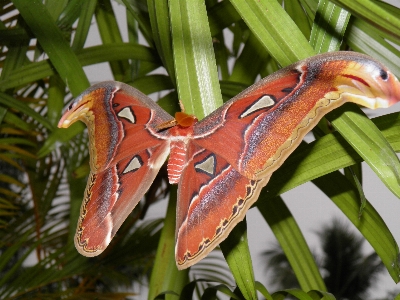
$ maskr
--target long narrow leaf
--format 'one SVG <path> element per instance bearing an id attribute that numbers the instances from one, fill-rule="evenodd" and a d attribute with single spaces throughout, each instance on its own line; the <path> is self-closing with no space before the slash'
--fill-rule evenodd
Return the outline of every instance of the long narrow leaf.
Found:
<path id="1" fill-rule="evenodd" d="M 82 1 L 82 5 L 79 20 L 75 34 L 72 46 L 73 51 L 74 50 L 78 50 L 83 48 L 89 32 L 89 30 L 96 5 L 97 0 L 89 0 L 85 1 Z"/>
<path id="2" fill-rule="evenodd" d="M 53 125 L 44 117 L 32 109 L 27 105 L 20 101 L 14 101 L 16 100 L 12 97 L 4 93 L 0 93 L 0 103 L 5 106 L 11 108 L 15 109 L 31 117 L 39 122 L 48 129 L 53 129 Z"/>
<path id="3" fill-rule="evenodd" d="M 324 291 L 326 291 L 326 288 L 313 256 L 305 240 L 301 231 L 288 208 L 280 197 L 276 197 L 272 199 L 265 199 L 266 191 L 263 191 L 257 203 L 257 206 L 263 216 L 268 223 L 289 261 L 302 289 L 306 291 L 314 289 Z"/>
<path id="4" fill-rule="evenodd" d="M 149 15 L 153 37 L 155 44 L 164 66 L 171 78 L 175 85 L 175 72 L 173 56 L 171 33 L 171 27 L 168 6 L 168 0 L 148 0 L 148 5 Z"/>
<path id="5" fill-rule="evenodd" d="M 251 33 L 240 55 L 236 60 L 233 68 L 232 73 L 229 79 L 230 81 L 239 82 L 244 84 L 251 85 L 259 74 L 268 58 L 268 54 L 261 45 L 257 38 Z"/>
<path id="6" fill-rule="evenodd" d="M 173 291 L 179 294 L 187 282 L 188 276 L 188 269 L 179 272 L 176 266 L 174 257 L 175 231 L 176 199 L 176 187 L 171 192 L 163 229 L 162 231 L 152 272 L 149 287 L 149 299 L 153 299 L 162 292 L 169 291 Z"/>
<path id="7" fill-rule="evenodd" d="M 347 43 L 355 50 L 365 53 L 374 57 L 383 63 L 398 77 L 400 77 L 400 51 L 386 40 L 379 30 L 362 20 L 357 19 L 352 22 L 347 31 Z"/>
<path id="8" fill-rule="evenodd" d="M 362 161 L 361 156 L 346 142 L 342 136 L 336 132 L 327 135 L 309 144 L 302 144 L 296 150 L 274 174 L 271 178 L 269 185 L 270 197 L 281 194 L 301 184 L 329 173 L 335 171 Z M 381 132 L 388 138 L 395 151 L 400 151 L 400 117 L 398 112 L 393 114 L 371 120 L 377 124 L 378 128 L 387 128 Z"/>
<path id="9" fill-rule="evenodd" d="M 90 65 L 107 61 L 111 61 L 123 59 L 128 59 L 143 60 L 160 64 L 160 62 L 155 52 L 150 48 L 140 45 L 124 43 L 117 44 L 114 44 L 89 47 L 77 52 L 77 57 L 82 66 Z M 47 60 L 44 61 L 36 62 L 13 70 L 8 77 L 0 81 L 0 90 L 4 90 L 17 87 L 55 74 L 50 62 Z"/>
<path id="10" fill-rule="evenodd" d="M 28 25 L 37 38 L 40 44 L 46 52 L 55 68 L 71 91 L 75 97 L 90 85 L 87 78 L 78 59 L 69 46 L 61 32 L 52 19 L 46 8 L 40 0 L 34 0 L 27 2 L 23 0 L 16 0 L 13 2 Z"/>
<path id="11" fill-rule="evenodd" d="M 315 54 L 312 48 L 302 33 L 286 13 L 276 0 L 245 1 L 237 0 L 231 0 L 231 2 L 242 17 L 251 30 L 257 37 L 266 49 L 281 66 L 286 66 L 299 60 Z"/>
<path id="12" fill-rule="evenodd" d="M 370 23 L 374 24 L 375 27 L 380 28 L 380 30 L 384 31 L 399 38 L 400 38 L 400 19 L 394 14 L 393 14 L 382 6 L 378 5 L 375 1 L 353 0 L 332 0 L 332 2 L 337 4 L 350 12 L 354 15 Z"/>
<path id="13" fill-rule="evenodd" d="M 128 1 L 129 0 L 122 0 L 122 1 L 131 15 L 136 21 L 139 25 L 141 33 L 143 34 L 148 44 L 152 47 L 154 47 L 154 43 L 153 38 L 151 34 L 151 29 L 149 17 L 144 11 L 139 9 L 140 5 L 140 3 Z M 128 25 L 129 27 L 129 22 Z"/>
<path id="14" fill-rule="evenodd" d="M 378 129 L 361 111 L 356 105 L 346 105 L 346 108 L 342 107 L 330 113 L 329 118 L 335 128 L 339 130 L 346 140 L 360 155 L 391 191 L 400 199 L 400 163 L 396 154 L 382 134 Z M 346 110 L 346 114 L 341 113 Z M 339 118 L 335 117 L 342 116 Z"/>
<path id="15" fill-rule="evenodd" d="M 222 104 L 222 97 L 220 91 L 216 66 L 215 56 L 213 51 L 212 40 L 207 18 L 206 8 L 203 1 L 199 0 L 191 1 L 190 4 L 185 2 L 174 0 L 170 0 L 170 6 L 171 26 L 172 32 L 175 69 L 179 98 L 182 102 L 187 113 L 194 114 L 200 119 L 209 114 Z"/>
<path id="16" fill-rule="evenodd" d="M 99 4 L 97 8 L 95 13 L 100 35 L 104 45 L 118 43 L 122 43 L 122 38 L 110 0 L 98 0 Z M 115 80 L 120 81 L 124 81 L 125 72 L 127 71 L 128 67 L 128 61 L 121 59 L 117 61 L 111 61 L 110 64 L 111 69 L 114 76 Z"/>
<path id="17" fill-rule="evenodd" d="M 318 3 L 317 13 L 314 21 L 310 38 L 310 42 L 318 54 L 319 53 L 335 51 L 339 50 L 343 37 L 345 31 L 351 15 L 345 10 L 326 0 L 320 0 Z"/>
<path id="18" fill-rule="evenodd" d="M 359 219 L 359 215 L 360 201 L 354 186 L 343 175 L 336 171 L 326 176 L 321 177 L 313 181 L 342 211 L 364 236 L 375 250 L 388 270 L 390 275 L 396 283 L 400 281 L 400 264 L 398 260 L 399 254 L 400 256 L 398 245 L 383 220 L 368 201 L 363 211 L 361 219 Z"/>
<path id="19" fill-rule="evenodd" d="M 257 299 L 253 267 L 248 245 L 246 220 L 241 221 L 243 222 L 238 223 L 228 236 L 227 239 L 220 244 L 221 249 L 233 275 L 237 284 L 245 299 Z"/>
<path id="20" fill-rule="evenodd" d="M 297 26 L 301 31 L 306 38 L 310 37 L 311 29 L 311 21 L 307 15 L 304 11 L 303 8 L 298 0 L 285 0 L 284 4 L 284 8 L 285 10 L 295 23 Z"/>
<path id="21" fill-rule="evenodd" d="M 221 1 L 214 5 L 208 12 L 209 23 L 211 35 L 214 36 L 222 32 L 222 30 L 226 28 L 235 22 L 241 20 L 241 17 L 233 6 L 229 1 Z"/>

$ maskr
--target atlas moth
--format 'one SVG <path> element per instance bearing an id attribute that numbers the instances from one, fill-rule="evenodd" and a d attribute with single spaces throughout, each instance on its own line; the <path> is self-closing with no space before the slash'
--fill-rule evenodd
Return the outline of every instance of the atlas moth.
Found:
<path id="1" fill-rule="evenodd" d="M 79 119 L 88 126 L 91 169 L 82 205 L 75 238 L 75 244 L 78 251 L 85 256 L 96 256 L 106 248 L 121 225 L 149 188 L 162 165 L 169 155 L 168 168 L 169 183 L 178 184 L 175 255 L 177 267 L 183 269 L 197 263 L 226 238 L 235 225 L 243 219 L 247 211 L 257 199 L 261 190 L 268 182 L 272 173 L 279 168 L 307 134 L 326 113 L 349 101 L 371 108 L 386 107 L 400 101 L 400 86 L 395 76 L 376 60 L 362 54 L 351 52 L 336 52 L 316 56 L 297 62 L 259 81 L 227 102 L 201 121 L 192 116 L 179 112 L 173 118 L 148 97 L 127 84 L 113 81 L 102 82 L 91 87 L 74 100 L 63 115 L 58 125 L 64 129 Z"/>

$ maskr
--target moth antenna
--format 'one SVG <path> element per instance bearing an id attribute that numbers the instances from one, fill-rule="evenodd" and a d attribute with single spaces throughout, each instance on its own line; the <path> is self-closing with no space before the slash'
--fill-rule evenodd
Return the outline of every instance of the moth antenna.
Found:
<path id="1" fill-rule="evenodd" d="M 178 123 L 176 119 L 171 119 L 173 120 L 167 121 L 156 126 L 157 131 L 158 131 L 169 128 L 176 126 Z"/>
<path id="2" fill-rule="evenodd" d="M 179 105 L 182 113 L 183 112 L 184 114 L 185 110 L 184 105 L 182 101 L 180 99 L 179 101 Z"/>

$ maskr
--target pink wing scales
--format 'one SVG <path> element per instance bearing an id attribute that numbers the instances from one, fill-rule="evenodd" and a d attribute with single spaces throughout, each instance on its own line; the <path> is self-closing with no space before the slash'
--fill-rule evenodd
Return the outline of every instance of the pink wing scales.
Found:
<path id="1" fill-rule="evenodd" d="M 188 150 L 189 161 L 182 175 L 178 191 L 176 247 L 175 252 L 177 265 L 179 269 L 187 268 L 206 256 L 213 248 L 226 238 L 232 228 L 243 219 L 246 212 L 258 197 L 261 189 L 266 183 L 266 179 L 258 180 L 251 180 L 241 175 L 224 159 L 220 156 L 191 143 Z"/>
<path id="2" fill-rule="evenodd" d="M 244 216 L 247 210 L 256 200 L 262 187 L 266 185 L 271 175 L 285 160 L 323 115 L 347 101 L 351 101 L 371 108 L 386 107 L 400 100 L 400 88 L 397 80 L 385 67 L 367 56 L 346 52 L 321 55 L 296 63 L 262 80 L 226 103 L 205 119 L 186 129 L 176 127 L 159 131 L 159 124 L 174 124 L 173 119 L 150 99 L 136 90 L 121 83 L 109 82 L 94 86 L 81 95 L 71 106 L 60 121 L 59 127 L 67 127 L 78 119 L 88 124 L 90 138 L 91 170 L 75 241 L 79 252 L 87 256 L 95 256 L 103 251 L 123 221 L 147 190 L 168 154 L 170 142 L 181 143 L 183 149 L 187 149 L 186 159 L 179 170 L 175 168 L 176 175 L 181 174 L 178 193 L 177 232 L 176 257 L 178 268 L 183 269 L 199 261 L 227 236 L 232 229 Z"/>
<path id="3" fill-rule="evenodd" d="M 194 125 L 192 142 L 195 148 L 189 155 L 190 161 L 183 174 L 179 189 L 179 207 L 178 211 L 176 256 L 178 267 L 183 269 L 199 261 L 227 236 L 232 229 L 244 216 L 246 211 L 256 200 L 262 187 L 266 185 L 271 175 L 296 148 L 303 138 L 326 113 L 348 101 L 354 102 L 372 108 L 389 106 L 400 100 L 400 88 L 397 80 L 386 68 L 376 61 L 366 56 L 349 52 L 343 53 L 339 52 L 320 55 L 300 62 L 281 70 L 262 80 L 229 101 L 203 120 Z M 203 161 L 207 157 L 214 157 L 217 173 L 207 176 L 195 165 Z"/>
<path id="4" fill-rule="evenodd" d="M 81 120 L 87 124 L 89 130 L 91 161 L 91 170 L 82 205 L 75 238 L 75 244 L 78 251 L 85 256 L 95 256 L 101 253 L 107 246 L 123 222 L 143 196 L 150 186 L 169 153 L 169 138 L 166 131 L 161 133 L 157 133 L 156 126 L 173 119 L 149 98 L 140 92 L 125 84 L 114 82 L 105 82 L 94 86 L 85 92 L 73 103 L 60 121 L 59 127 L 67 127 L 77 120 Z"/>
<path id="5" fill-rule="evenodd" d="M 84 199 L 81 208 L 81 213 L 76 232 L 75 244 L 79 252 L 86 256 L 95 256 L 101 253 L 108 245 L 124 221 L 148 189 L 158 172 L 159 168 L 153 168 L 145 167 L 151 164 L 151 158 L 148 151 L 146 150 L 131 157 L 123 159 L 120 162 L 97 174 L 91 173 L 89 177 Z M 154 154 L 165 158 L 164 153 L 168 153 L 168 149 L 158 146 Z M 140 180 L 141 184 L 134 184 Z"/>
<path id="6" fill-rule="evenodd" d="M 271 175 L 295 149 L 304 137 L 318 122 L 325 114 L 346 102 L 353 102 L 370 108 L 387 107 L 394 103 L 398 102 L 400 93 L 398 81 L 383 65 L 369 57 L 358 53 L 346 52 L 324 54 L 306 59 L 279 71 L 255 84 L 251 87 L 229 101 L 209 116 L 194 126 L 194 138 L 199 145 L 213 152 L 218 153 L 243 175 L 249 178 L 258 179 Z"/>
<path id="7" fill-rule="evenodd" d="M 283 70 L 255 84 L 225 104 L 210 115 L 200 122 L 194 125 L 194 140 L 200 146 L 219 154 L 243 175 L 249 178 L 255 179 L 257 178 L 254 170 L 247 171 L 244 167 L 243 157 L 257 147 L 257 144 L 250 139 L 252 135 L 257 137 L 268 136 L 269 124 L 260 124 L 261 117 L 266 116 L 267 120 L 272 124 L 277 121 L 275 115 L 283 112 L 280 105 L 286 101 L 289 95 L 293 94 L 301 85 L 301 72 L 294 68 Z M 270 145 L 271 151 L 274 151 L 274 144 Z M 263 132 L 256 132 L 260 130 Z"/>

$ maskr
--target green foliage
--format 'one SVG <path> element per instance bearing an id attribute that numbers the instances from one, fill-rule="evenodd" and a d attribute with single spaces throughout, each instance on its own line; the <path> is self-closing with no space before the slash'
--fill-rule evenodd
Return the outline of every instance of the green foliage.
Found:
<path id="1" fill-rule="evenodd" d="M 334 219 L 333 222 L 323 225 L 317 233 L 319 237 L 322 256 L 315 255 L 320 269 L 324 275 L 324 281 L 328 290 L 338 299 L 352 299 L 356 300 L 367 299 L 369 294 L 376 285 L 376 280 L 378 276 L 383 269 L 383 265 L 375 252 L 368 255 L 363 255 L 363 244 L 365 241 L 362 236 L 358 235 L 354 232 L 350 231 L 349 227 Z M 277 288 L 284 289 L 288 287 L 299 287 L 299 281 L 292 269 L 287 257 L 280 247 L 278 246 L 265 251 L 263 255 L 266 261 L 266 271 L 270 274 L 271 281 Z"/>
<path id="2" fill-rule="evenodd" d="M 118 292 L 129 288 L 133 281 L 150 282 L 149 297 L 174 298 L 185 297 L 196 292 L 196 297 L 213 298 L 219 292 L 236 299 L 255 299 L 257 290 L 267 299 L 282 299 L 289 294 L 300 299 L 331 299 L 300 229 L 292 215 L 278 196 L 285 191 L 311 180 L 337 205 L 373 247 L 395 282 L 399 281 L 398 245 L 383 220 L 367 200 L 359 220 L 360 203 L 358 190 L 350 179 L 337 170 L 366 161 L 395 195 L 399 196 L 400 168 L 395 152 L 400 152 L 400 117 L 398 113 L 370 120 L 356 106 L 349 106 L 328 116 L 337 131 L 330 133 L 319 126 L 316 141 L 309 144 L 303 143 L 274 175 L 256 204 L 279 241 L 290 262 L 302 289 L 282 291 L 272 294 L 254 278 L 246 237 L 246 226 L 238 226 L 231 237 L 221 247 L 239 289 L 230 289 L 231 278 L 222 272 L 220 263 L 213 261 L 210 266 L 201 263 L 188 271 L 178 272 L 173 262 L 174 226 L 174 203 L 172 195 L 162 231 L 159 220 L 140 223 L 148 207 L 165 196 L 165 173 L 161 172 L 142 204 L 130 215 L 107 250 L 100 257 L 89 259 L 80 256 L 74 249 L 73 237 L 88 172 L 87 136 L 81 123 L 62 130 L 55 128 L 64 107 L 90 84 L 82 67 L 108 61 L 114 79 L 128 83 L 146 93 L 162 93 L 158 103 L 170 113 L 178 109 L 178 99 L 182 100 L 187 111 L 202 118 L 226 100 L 254 82 L 259 75 L 266 76 L 281 67 L 317 53 L 341 49 L 351 49 L 371 55 L 384 63 L 399 77 L 400 73 L 400 51 L 392 45 L 400 43 L 400 10 L 380 1 L 335 0 L 337 6 L 326 0 L 287 0 L 283 8 L 277 0 L 205 0 L 193 0 L 189 5 L 177 0 L 121 0 L 119 4 L 126 7 L 126 24 L 122 24 L 128 32 L 128 40 L 124 41 L 110 0 L 13 0 L 2 0 L 0 30 L 0 168 L 0 298 L 125 298 L 132 294 Z M 98 46 L 85 46 L 90 26 L 97 26 L 102 40 Z M 152 72 L 162 67 L 166 72 L 160 75 Z M 199 280 L 198 274 L 208 281 Z"/>

